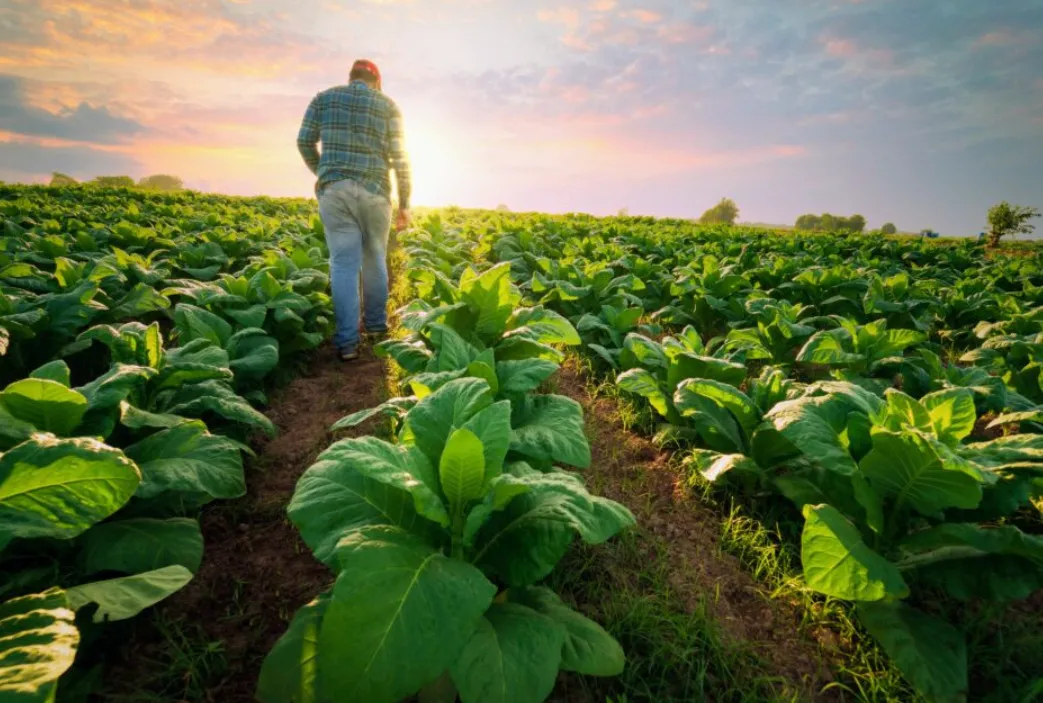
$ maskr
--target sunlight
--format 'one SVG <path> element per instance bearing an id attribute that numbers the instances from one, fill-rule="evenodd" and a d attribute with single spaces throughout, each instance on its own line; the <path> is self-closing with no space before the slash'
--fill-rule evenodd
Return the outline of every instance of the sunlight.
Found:
<path id="1" fill-rule="evenodd" d="M 457 177 L 462 166 L 460 150 L 455 148 L 452 139 L 445 130 L 428 128 L 423 125 L 418 126 L 408 125 L 406 135 L 406 147 L 410 158 L 413 180 L 413 194 L 412 199 L 415 204 L 434 206 L 447 204 L 452 182 Z"/>

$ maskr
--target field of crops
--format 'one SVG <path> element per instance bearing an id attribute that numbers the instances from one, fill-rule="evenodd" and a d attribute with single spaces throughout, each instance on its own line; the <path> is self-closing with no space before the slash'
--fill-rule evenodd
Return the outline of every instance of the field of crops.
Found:
<path id="1" fill-rule="evenodd" d="M 778 700 L 1030 701 L 1043 694 L 1043 528 L 1043 258 L 986 254 L 980 242 L 938 243 L 868 236 L 792 235 L 642 218 L 522 215 L 451 210 L 432 214 L 400 239 L 395 334 L 369 352 L 387 360 L 385 400 L 337 420 L 286 493 L 284 517 L 330 577 L 301 603 L 285 601 L 262 667 L 244 670 L 261 701 L 454 702 Z M 274 387 L 308 368 L 331 326 L 322 230 L 310 202 L 0 186 L 0 451 L 0 700 L 82 700 L 105 687 L 105 666 L 116 657 L 104 631 L 184 589 L 208 558 L 198 518 L 247 494 L 258 436 L 277 431 L 269 416 L 298 386 Z M 608 476 L 597 459 L 632 441 L 659 447 L 681 507 L 720 527 L 719 548 L 705 559 L 732 559 L 762 601 L 791 614 L 792 641 L 821 659 L 828 675 L 810 678 L 767 665 L 773 654 L 718 632 L 711 588 L 667 612 L 659 597 L 685 579 L 681 569 L 658 582 L 652 576 L 686 537 L 671 533 L 651 556 L 621 557 L 647 537 L 644 465 L 621 466 L 622 478 Z M 609 439 L 591 431 L 602 406 L 568 384 L 579 368 L 586 383 L 623 412 L 625 426 Z M 141 691 L 136 700 L 229 700 L 204 680 L 193 695 Z M 306 417 L 279 426 L 292 434 Z"/>

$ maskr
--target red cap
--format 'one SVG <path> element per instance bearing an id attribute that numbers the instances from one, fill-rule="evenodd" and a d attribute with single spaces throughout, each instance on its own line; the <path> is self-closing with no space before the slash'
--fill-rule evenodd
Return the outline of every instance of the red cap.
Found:
<path id="1" fill-rule="evenodd" d="M 353 75 L 356 71 L 360 71 L 371 74 L 375 81 L 378 90 L 381 86 L 381 75 L 378 67 L 371 61 L 364 59 L 359 59 L 353 64 L 352 69 Z"/>

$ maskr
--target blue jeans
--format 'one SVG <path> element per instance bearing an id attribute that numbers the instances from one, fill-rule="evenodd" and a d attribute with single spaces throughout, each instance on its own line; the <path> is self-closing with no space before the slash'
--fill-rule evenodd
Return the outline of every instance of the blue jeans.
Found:
<path id="1" fill-rule="evenodd" d="M 318 196 L 320 213 L 330 254 L 330 273 L 336 328 L 333 340 L 339 350 L 353 350 L 359 343 L 359 281 L 361 272 L 364 324 L 367 332 L 387 332 L 388 277 L 386 255 L 391 219 L 391 203 L 387 198 L 369 191 L 355 181 L 343 180 L 328 184 Z"/>

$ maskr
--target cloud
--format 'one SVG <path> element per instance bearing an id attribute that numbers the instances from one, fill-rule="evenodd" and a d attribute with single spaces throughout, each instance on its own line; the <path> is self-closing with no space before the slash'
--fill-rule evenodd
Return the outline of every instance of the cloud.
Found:
<path id="1" fill-rule="evenodd" d="M 82 101 L 74 107 L 65 107 L 53 112 L 27 104 L 25 81 L 16 77 L 0 75 L 0 130 L 23 135 L 58 138 L 72 141 L 89 142 L 100 144 L 114 144 L 128 141 L 132 137 L 146 132 L 146 128 L 138 122 L 115 114 L 106 107 L 96 107 Z"/>
<path id="2" fill-rule="evenodd" d="M 60 171 L 79 179 L 88 179 L 100 175 L 143 175 L 142 166 L 137 159 L 124 153 L 101 150 L 85 146 L 47 146 L 27 141 L 4 140 L 0 137 L 0 178 L 11 181 L 36 182 L 47 180 L 52 172 Z"/>

